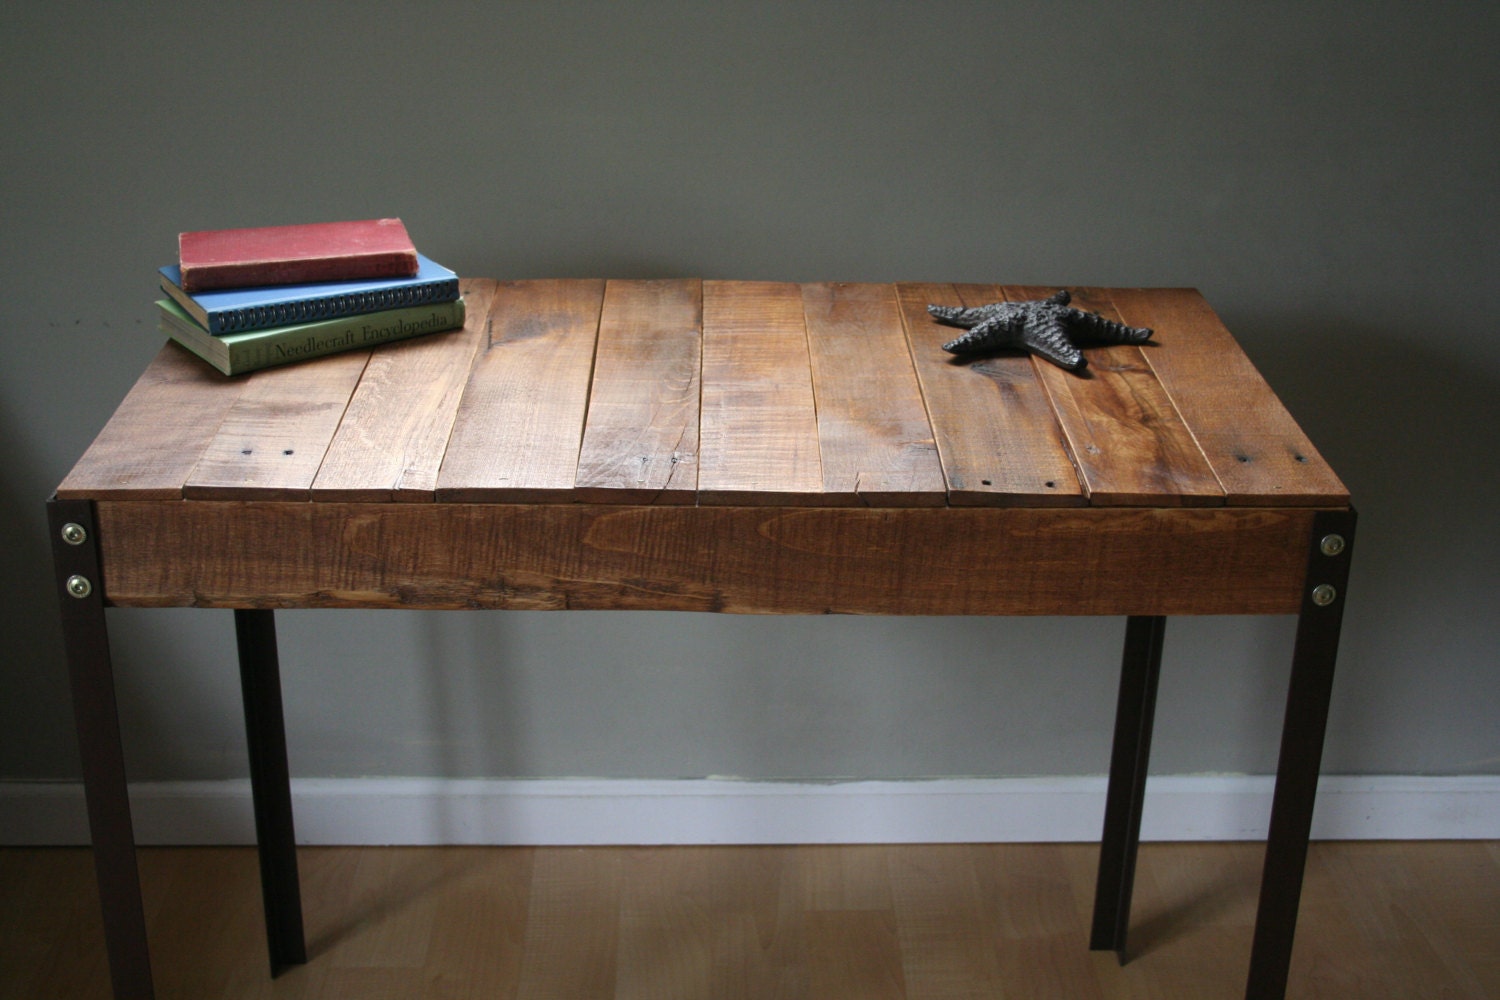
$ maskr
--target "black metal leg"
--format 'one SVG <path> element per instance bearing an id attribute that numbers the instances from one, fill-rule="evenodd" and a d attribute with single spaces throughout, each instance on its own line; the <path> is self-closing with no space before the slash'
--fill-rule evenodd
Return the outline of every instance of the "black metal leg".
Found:
<path id="1" fill-rule="evenodd" d="M 1090 946 L 1094 950 L 1114 950 L 1125 963 L 1125 949 L 1156 698 L 1166 618 L 1158 616 L 1133 616 L 1128 619 L 1114 734 Z"/>
<path id="2" fill-rule="evenodd" d="M 1279 1000 L 1285 995 L 1315 800 L 1354 537 L 1355 513 L 1351 510 L 1322 512 L 1316 516 L 1295 646 L 1246 995 L 1249 1000 Z"/>
<path id="3" fill-rule="evenodd" d="M 116 1000 L 151 1000 L 154 992 L 111 662 L 92 502 L 53 499 L 48 505 L 57 586 L 82 764 L 86 798 L 113 993 Z"/>
<path id="4" fill-rule="evenodd" d="M 249 752 L 252 787 L 271 972 L 274 977 L 288 966 L 306 963 L 306 957 L 282 701 L 273 611 L 267 610 L 235 610 L 235 620 Z"/>

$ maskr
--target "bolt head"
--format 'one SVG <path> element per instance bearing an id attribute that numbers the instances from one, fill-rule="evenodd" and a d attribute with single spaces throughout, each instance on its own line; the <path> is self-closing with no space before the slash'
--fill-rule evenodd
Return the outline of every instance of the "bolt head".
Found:
<path id="1" fill-rule="evenodd" d="M 63 541 L 70 545 L 78 546 L 84 543 L 88 537 L 86 529 L 82 526 L 74 522 L 69 522 L 63 526 L 60 533 Z"/>
<path id="2" fill-rule="evenodd" d="M 1311 595 L 1314 604 L 1321 607 L 1325 607 L 1333 603 L 1337 597 L 1337 590 L 1332 586 L 1325 583 L 1314 588 Z"/>
<path id="3" fill-rule="evenodd" d="M 75 574 L 68 578 L 65 585 L 67 592 L 75 598 L 81 599 L 89 596 L 92 592 L 92 584 L 85 576 Z"/>
<path id="4" fill-rule="evenodd" d="M 1333 557 L 1342 553 L 1346 545 L 1346 541 L 1342 535 L 1336 533 L 1332 533 L 1321 538 L 1320 549 L 1325 556 Z"/>

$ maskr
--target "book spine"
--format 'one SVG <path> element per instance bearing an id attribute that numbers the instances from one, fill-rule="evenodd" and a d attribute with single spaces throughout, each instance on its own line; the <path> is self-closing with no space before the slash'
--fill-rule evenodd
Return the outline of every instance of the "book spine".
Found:
<path id="1" fill-rule="evenodd" d="M 185 292 L 175 283 L 164 276 L 159 281 L 160 288 L 183 310 L 197 321 L 204 328 L 211 331 L 212 325 L 209 314 L 190 295 Z"/>
<path id="2" fill-rule="evenodd" d="M 351 350 L 369 349 L 386 343 L 462 327 L 466 314 L 464 299 L 459 299 L 426 308 L 418 307 L 389 314 L 352 317 L 342 322 L 328 322 L 311 329 L 304 327 L 284 331 L 270 330 L 246 333 L 227 338 L 210 338 L 201 330 L 196 334 L 164 316 L 161 326 L 163 332 L 229 376 Z"/>
<path id="3" fill-rule="evenodd" d="M 203 265 L 183 265 L 181 272 L 183 290 L 189 293 L 221 289 L 268 285 L 297 284 L 325 281 L 373 279 L 408 277 L 416 273 L 418 265 L 416 254 L 397 251 L 379 254 L 354 255 L 287 262 L 275 261 Z"/>
<path id="4" fill-rule="evenodd" d="M 216 311 L 208 314 L 208 330 L 216 335 L 311 322 L 340 317 L 452 301 L 458 297 L 458 281 L 456 277 L 427 283 L 341 295 L 304 299 L 270 305 Z"/>
<path id="5" fill-rule="evenodd" d="M 231 368 L 244 371 L 288 363 L 349 350 L 372 348 L 381 344 L 455 328 L 464 324 L 464 310 L 462 300 L 458 300 L 449 308 L 436 308 L 416 317 L 401 316 L 372 318 L 368 320 L 355 319 L 342 330 L 230 345 Z"/>

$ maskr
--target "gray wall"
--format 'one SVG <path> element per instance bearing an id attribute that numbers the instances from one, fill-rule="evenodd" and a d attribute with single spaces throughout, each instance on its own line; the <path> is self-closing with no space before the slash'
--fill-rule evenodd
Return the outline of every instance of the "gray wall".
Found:
<path id="1" fill-rule="evenodd" d="M 467 275 L 982 281 L 1200 286 L 1352 490 L 1363 517 L 1325 769 L 1331 773 L 1490 774 L 1500 772 L 1496 543 L 1497 255 L 1497 17 L 1492 4 L 1332 4 L 878 3 L 648 4 L 7 5 L 0 17 L 0 260 L 0 532 L 4 666 L 0 671 L 0 778 L 71 779 L 77 766 L 50 580 L 42 504 L 155 351 L 153 276 L 181 230 L 399 214 L 425 252 Z M 751 619 L 692 615 L 294 612 L 280 615 L 293 770 L 297 775 L 905 777 L 1103 772 L 1122 622 L 1096 619 Z M 132 775 L 157 781 L 245 774 L 229 613 L 111 611 Z M 1267 772 L 1272 766 L 1293 623 L 1278 619 L 1175 619 L 1169 627 L 1154 766 L 1158 772 Z"/>

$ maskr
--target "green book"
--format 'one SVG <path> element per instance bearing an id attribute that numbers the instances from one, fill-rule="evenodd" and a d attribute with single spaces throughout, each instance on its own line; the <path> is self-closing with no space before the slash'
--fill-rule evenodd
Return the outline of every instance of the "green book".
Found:
<path id="1" fill-rule="evenodd" d="M 454 301 L 407 307 L 326 320 L 213 336 L 173 300 L 158 300 L 161 330 L 172 339 L 225 374 L 232 375 L 349 350 L 366 349 L 388 342 L 461 327 L 465 320 L 465 304 L 461 298 Z"/>

